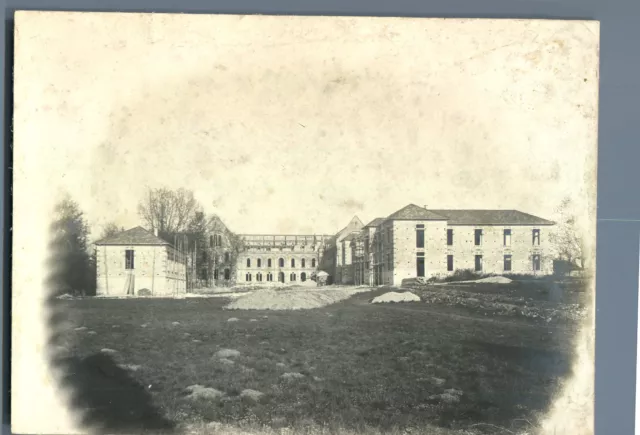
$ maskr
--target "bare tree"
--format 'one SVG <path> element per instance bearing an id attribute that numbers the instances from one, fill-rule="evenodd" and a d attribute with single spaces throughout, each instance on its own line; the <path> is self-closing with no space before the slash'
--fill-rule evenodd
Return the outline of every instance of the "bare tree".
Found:
<path id="1" fill-rule="evenodd" d="M 560 204 L 556 209 L 557 218 L 556 227 L 551 237 L 552 242 L 559 258 L 566 261 L 572 265 L 581 269 L 585 269 L 586 251 L 584 239 L 578 226 L 573 208 L 574 205 L 571 198 L 567 197 L 562 200 Z"/>
<path id="2" fill-rule="evenodd" d="M 201 211 L 201 207 L 190 190 L 183 189 L 171 190 L 164 188 L 159 188 L 155 189 L 149 189 L 144 199 L 139 203 L 138 210 L 140 216 L 151 230 L 157 230 L 161 233 L 175 233 L 187 231 L 192 222 L 195 218 L 197 212 Z"/>

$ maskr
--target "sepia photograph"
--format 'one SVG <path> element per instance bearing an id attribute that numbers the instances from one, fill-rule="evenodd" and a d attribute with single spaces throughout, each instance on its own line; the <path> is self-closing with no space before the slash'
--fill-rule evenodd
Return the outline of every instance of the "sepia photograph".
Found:
<path id="1" fill-rule="evenodd" d="M 599 25 L 596 21 L 58 12 L 16 12 L 13 121 L 12 428 L 15 433 L 70 434 L 359 434 L 508 435 L 593 434 Z"/>

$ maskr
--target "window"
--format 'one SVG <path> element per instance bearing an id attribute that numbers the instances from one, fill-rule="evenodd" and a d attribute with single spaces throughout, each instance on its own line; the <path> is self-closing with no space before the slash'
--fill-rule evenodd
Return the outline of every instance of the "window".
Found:
<path id="1" fill-rule="evenodd" d="M 291 267 L 294 268 L 295 266 L 295 259 L 291 259 Z"/>
<path id="2" fill-rule="evenodd" d="M 213 247 L 214 245 L 214 237 L 212 234 L 210 237 L 209 243 L 210 241 L 209 245 L 210 243 L 210 247 Z"/>
<path id="3" fill-rule="evenodd" d="M 267 275 L 266 280 L 269 282 L 273 281 L 273 277 L 272 273 L 269 272 Z"/>
<path id="4" fill-rule="evenodd" d="M 285 281 L 285 276 L 284 272 L 279 272 L 278 277 L 279 282 L 280 282 L 284 283 Z"/>
<path id="5" fill-rule="evenodd" d="M 511 244 L 511 229 L 505 229 L 503 233 L 503 242 L 504 246 L 510 246 Z"/>
<path id="6" fill-rule="evenodd" d="M 420 225 L 416 225 L 416 248 L 424 248 L 424 225 L 422 224 L 418 224 Z"/>
<path id="7" fill-rule="evenodd" d="M 510 272 L 512 269 L 512 255 L 504 255 L 504 271 L 506 272 Z"/>
<path id="8" fill-rule="evenodd" d="M 246 263 L 246 267 L 251 267 L 251 259 L 249 258 L 247 258 Z"/>
<path id="9" fill-rule="evenodd" d="M 222 236 L 220 235 L 216 236 L 218 237 L 218 246 L 222 246 Z"/>
<path id="10" fill-rule="evenodd" d="M 257 267 L 260 268 L 262 264 L 262 260 L 261 259 L 257 259 Z"/>
<path id="11" fill-rule="evenodd" d="M 533 245 L 539 245 L 540 243 L 540 230 L 538 229 L 534 229 L 532 233 L 533 243 Z"/>
<path id="12" fill-rule="evenodd" d="M 279 267 L 282 267 L 280 268 L 284 267 L 284 260 L 285 259 L 281 258 L 279 260 Z"/>
<path id="13" fill-rule="evenodd" d="M 533 270 L 536 271 L 540 271 L 540 255 L 533 255 Z"/>
<path id="14" fill-rule="evenodd" d="M 134 269 L 134 250 L 126 250 L 125 253 L 125 269 L 130 270 Z"/>
<path id="15" fill-rule="evenodd" d="M 417 277 L 424 277 L 425 275 L 425 262 L 424 253 L 418 253 L 416 259 L 416 271 Z"/>
<path id="16" fill-rule="evenodd" d="M 453 271 L 454 269 L 454 259 L 453 255 L 447 255 L 447 271 Z"/>
<path id="17" fill-rule="evenodd" d="M 296 281 L 296 275 L 295 273 L 291 273 L 290 276 L 290 281 Z"/>
<path id="18" fill-rule="evenodd" d="M 312 263 L 311 263 L 313 268 L 317 267 L 316 266 L 316 259 L 312 259 Z"/>
<path id="19" fill-rule="evenodd" d="M 481 272 L 483 269 L 483 260 L 482 255 L 476 255 L 475 258 L 475 271 L 477 272 Z"/>
<path id="20" fill-rule="evenodd" d="M 392 267 L 391 254 L 387 254 L 387 268 L 388 270 L 392 270 Z"/>
<path id="21" fill-rule="evenodd" d="M 447 245 L 451 246 L 452 244 L 453 246 L 453 229 L 447 229 Z"/>
<path id="22" fill-rule="evenodd" d="M 228 262 L 230 258 L 230 254 L 227 252 L 225 252 L 224 257 L 224 261 L 227 262 Z"/>
<path id="23" fill-rule="evenodd" d="M 251 273 L 247 273 L 245 277 L 246 281 L 249 282 L 252 280 L 252 277 Z"/>
<path id="24" fill-rule="evenodd" d="M 219 276 L 219 273 L 217 269 L 215 269 L 214 272 L 214 279 L 217 280 L 218 280 Z"/>
<path id="25" fill-rule="evenodd" d="M 301 274 L 301 281 L 304 282 L 306 281 L 306 274 L 307 273 L 303 272 Z"/>
<path id="26" fill-rule="evenodd" d="M 272 259 L 269 258 L 267 261 L 267 267 L 270 267 L 268 268 L 272 267 Z"/>
<path id="27" fill-rule="evenodd" d="M 256 277 L 256 281 L 261 282 L 262 280 L 262 275 L 261 273 L 257 273 Z"/>
<path id="28" fill-rule="evenodd" d="M 224 271 L 224 278 L 225 280 L 229 280 L 230 278 L 230 269 L 226 268 Z"/>
<path id="29" fill-rule="evenodd" d="M 301 267 L 304 268 L 305 268 L 306 262 L 305 258 L 304 260 L 303 258 L 301 261 Z"/>
<path id="30" fill-rule="evenodd" d="M 483 231 L 480 229 L 476 229 L 475 232 L 475 245 L 478 246 L 482 245 L 482 241 Z"/>

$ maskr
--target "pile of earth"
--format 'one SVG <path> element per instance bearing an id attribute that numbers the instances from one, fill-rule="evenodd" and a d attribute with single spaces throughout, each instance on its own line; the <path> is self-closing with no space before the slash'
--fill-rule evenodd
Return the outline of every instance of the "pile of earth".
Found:
<path id="1" fill-rule="evenodd" d="M 370 291 L 372 288 L 364 287 L 339 287 L 329 288 L 325 287 L 319 290 L 301 289 L 283 290 L 267 289 L 259 290 L 245 296 L 240 297 L 228 304 L 225 308 L 233 310 L 296 310 L 320 308 L 341 301 L 359 293 Z"/>

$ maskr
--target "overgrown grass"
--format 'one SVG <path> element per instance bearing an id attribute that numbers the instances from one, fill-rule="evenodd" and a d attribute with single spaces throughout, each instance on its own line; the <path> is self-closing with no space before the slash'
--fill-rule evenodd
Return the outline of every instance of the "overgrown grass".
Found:
<path id="1" fill-rule="evenodd" d="M 107 348 L 119 351 L 113 357 L 118 363 L 141 366 L 130 375 L 148 390 L 161 413 L 179 424 L 205 425 L 211 421 L 245 427 L 293 428 L 318 427 L 327 433 L 399 433 L 411 428 L 416 433 L 503 433 L 492 428 L 503 427 L 513 432 L 534 423 L 569 370 L 570 331 L 516 321 L 502 322 L 471 313 L 440 312 L 428 303 L 371 305 L 366 301 L 385 290 L 376 290 L 326 308 L 296 312 L 242 311 L 224 312 L 225 299 L 145 300 L 60 300 L 71 322 L 62 335 L 67 357 L 84 358 Z M 185 387 L 196 384 L 225 392 L 223 400 L 193 402 L 185 397 Z M 225 364 L 213 356 L 222 348 L 237 349 L 241 354 Z M 438 396 L 448 389 L 463 391 L 458 403 L 448 403 Z M 244 388 L 260 391 L 265 395 L 257 402 L 239 397 Z M 304 378 L 286 382 L 281 376 L 285 372 L 302 373 Z M 440 432 L 424 432 L 426 427 L 439 428 Z M 88 331 L 74 331 L 77 326 L 86 326 Z M 234 316 L 238 321 L 228 322 Z"/>

